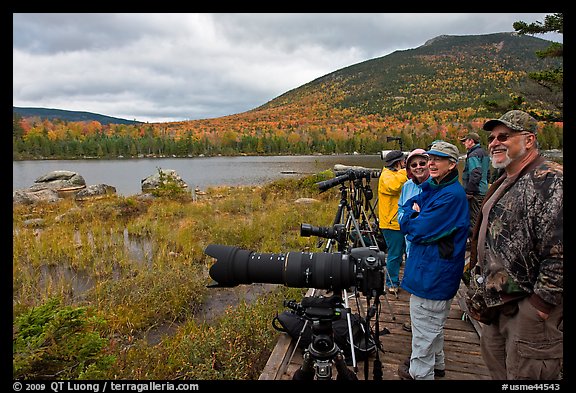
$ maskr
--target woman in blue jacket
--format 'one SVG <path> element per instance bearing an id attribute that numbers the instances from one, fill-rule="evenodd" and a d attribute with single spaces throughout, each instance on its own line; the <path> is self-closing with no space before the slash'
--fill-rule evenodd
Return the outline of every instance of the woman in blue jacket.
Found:
<path id="1" fill-rule="evenodd" d="M 443 141 L 435 142 L 428 152 L 429 159 L 428 164 L 431 179 L 422 185 L 422 192 L 406 201 L 402 208 L 404 212 L 399 222 L 401 231 L 411 243 L 410 253 L 407 259 L 401 287 L 410 293 L 410 315 L 412 326 L 412 351 L 410 361 L 400 365 L 398 372 L 401 379 L 432 379 L 445 374 L 444 343 L 444 325 L 448 315 L 452 301 L 459 287 L 464 266 L 466 242 L 470 218 L 467 199 L 464 189 L 459 181 L 457 165 L 459 156 L 458 147 Z"/>

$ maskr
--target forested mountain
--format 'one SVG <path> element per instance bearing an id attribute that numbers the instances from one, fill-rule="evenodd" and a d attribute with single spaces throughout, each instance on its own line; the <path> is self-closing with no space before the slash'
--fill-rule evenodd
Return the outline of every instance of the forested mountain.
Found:
<path id="1" fill-rule="evenodd" d="M 537 87 L 526 78 L 526 73 L 550 66 L 560 66 L 561 59 L 538 59 L 535 53 L 549 46 L 551 42 L 529 36 L 519 36 L 514 33 L 497 33 L 486 35 L 451 36 L 443 35 L 430 40 L 418 48 L 394 52 L 386 56 L 370 60 L 341 69 L 286 93 L 255 110 L 262 111 L 273 108 L 297 106 L 304 107 L 316 102 L 315 106 L 319 112 L 331 107 L 350 110 L 363 115 L 395 116 L 403 118 L 406 113 L 445 111 L 454 111 L 464 108 L 490 113 L 493 108 L 509 105 L 511 95 L 532 99 L 533 109 L 542 112 L 560 112 L 556 106 L 559 97 Z"/>
<path id="2" fill-rule="evenodd" d="M 36 117 L 42 120 L 48 119 L 49 120 L 62 120 L 70 122 L 93 121 L 98 121 L 101 125 L 116 124 L 139 124 L 141 122 L 108 116 L 90 112 L 45 108 L 23 107 L 13 107 L 13 113 L 17 114 L 25 118 Z"/>
<path id="3" fill-rule="evenodd" d="M 98 121 L 84 123 L 35 121 L 14 118 L 14 159 L 41 157 L 84 156 L 102 157 L 127 156 L 186 156 L 224 154 L 292 154 L 364 152 L 369 153 L 398 146 L 388 142 L 387 136 L 400 136 L 406 149 L 425 146 L 434 139 L 441 138 L 458 144 L 458 138 L 468 132 L 479 130 L 486 118 L 498 116 L 510 109 L 524 109 L 543 122 L 544 132 L 538 135 L 542 148 L 562 148 L 563 91 L 554 91 L 539 85 L 528 77 L 528 72 L 562 66 L 562 58 L 538 59 L 536 52 L 547 48 L 551 42 L 540 38 L 512 33 L 497 33 L 485 35 L 457 36 L 439 36 L 414 49 L 399 51 L 340 69 L 287 92 L 257 108 L 242 113 L 210 119 L 127 125 L 112 124 L 104 125 Z"/>

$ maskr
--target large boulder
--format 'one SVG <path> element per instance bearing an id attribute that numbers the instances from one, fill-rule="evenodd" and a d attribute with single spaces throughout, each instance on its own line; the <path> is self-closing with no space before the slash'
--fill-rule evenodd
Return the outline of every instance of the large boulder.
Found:
<path id="1" fill-rule="evenodd" d="M 74 199 L 78 201 L 95 200 L 104 198 L 108 196 L 112 196 L 116 194 L 116 188 L 105 184 L 98 184 L 96 185 L 90 185 L 83 189 L 77 192 Z"/>
<path id="2" fill-rule="evenodd" d="M 61 200 L 56 190 L 48 189 L 43 189 L 35 191 L 30 191 L 25 189 L 21 189 L 13 192 L 13 203 L 18 204 L 33 204 L 41 202 L 56 202 Z"/>
<path id="3" fill-rule="evenodd" d="M 60 193 L 75 192 L 86 187 L 86 182 L 82 176 L 75 172 L 63 170 L 56 170 L 48 173 L 36 179 L 34 184 L 27 189 L 30 191 L 37 191 L 47 189 L 55 190 Z"/>
<path id="4" fill-rule="evenodd" d="M 184 190 L 189 192 L 189 187 L 181 178 L 175 170 L 171 169 L 160 169 L 158 172 L 145 178 L 141 180 L 141 188 L 143 193 L 147 193 L 152 191 L 169 182 L 173 182 Z"/>
<path id="5" fill-rule="evenodd" d="M 41 202 L 58 202 L 61 198 L 75 195 L 78 192 L 86 188 L 86 183 L 83 177 L 76 172 L 64 170 L 56 170 L 39 177 L 35 181 L 33 185 L 25 189 L 20 189 L 13 192 L 13 203 L 31 204 Z"/>

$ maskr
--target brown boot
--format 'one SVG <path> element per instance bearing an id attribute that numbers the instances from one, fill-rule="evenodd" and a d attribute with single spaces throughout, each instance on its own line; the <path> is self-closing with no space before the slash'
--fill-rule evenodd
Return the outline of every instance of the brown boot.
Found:
<path id="1" fill-rule="evenodd" d="M 409 366 L 406 365 L 405 362 L 403 364 L 399 365 L 398 370 L 398 376 L 403 380 L 413 380 L 414 378 L 410 375 L 409 370 Z M 409 358 L 408 361 L 409 363 Z"/>

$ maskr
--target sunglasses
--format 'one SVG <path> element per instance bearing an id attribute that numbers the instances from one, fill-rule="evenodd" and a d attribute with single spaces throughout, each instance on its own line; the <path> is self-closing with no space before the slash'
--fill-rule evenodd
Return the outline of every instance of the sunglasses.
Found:
<path id="1" fill-rule="evenodd" d="M 520 135 L 526 135 L 531 134 L 528 132 L 522 132 L 518 133 L 500 134 L 496 136 L 491 135 L 487 138 L 488 144 L 492 143 L 496 138 L 499 142 L 506 142 L 509 138 Z"/>
<path id="2" fill-rule="evenodd" d="M 423 167 L 427 166 L 427 162 L 425 161 L 420 161 L 418 162 L 414 162 L 410 164 L 411 169 L 412 168 L 415 168 L 419 166 Z"/>

